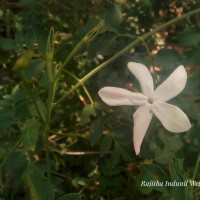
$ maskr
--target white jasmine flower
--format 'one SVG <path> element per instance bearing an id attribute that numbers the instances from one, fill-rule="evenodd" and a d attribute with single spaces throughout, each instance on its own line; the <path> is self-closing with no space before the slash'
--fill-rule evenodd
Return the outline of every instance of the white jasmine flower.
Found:
<path id="1" fill-rule="evenodd" d="M 134 92 L 129 91 L 125 89 L 114 87 L 105 87 L 101 89 L 98 93 L 103 101 L 107 104 L 111 106 L 128 105 L 134 105 L 139 107 L 133 115 L 134 125 L 133 132 L 133 136 L 134 148 L 137 155 L 139 154 L 141 145 L 146 132 L 148 128 L 153 115 L 153 114 L 159 119 L 162 124 L 168 131 L 177 133 L 180 132 L 184 132 L 190 129 L 191 125 L 189 120 L 185 113 L 179 108 L 166 102 L 179 94 L 184 88 L 186 84 L 187 78 L 187 74 L 185 69 L 182 65 L 176 68 L 174 72 L 159 86 L 154 90 L 154 86 L 152 77 L 149 71 L 143 64 L 130 62 L 129 61 L 128 66 L 129 70 L 133 73 L 139 82 L 141 87 L 142 93 Z"/>

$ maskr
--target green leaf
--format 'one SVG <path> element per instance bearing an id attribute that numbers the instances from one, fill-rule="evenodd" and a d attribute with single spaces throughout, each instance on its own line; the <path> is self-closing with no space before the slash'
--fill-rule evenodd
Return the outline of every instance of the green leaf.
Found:
<path id="1" fill-rule="evenodd" d="M 25 35 L 25 43 L 29 49 L 33 50 L 36 42 L 37 42 L 37 37 L 36 33 L 34 29 L 28 29 Z"/>
<path id="2" fill-rule="evenodd" d="M 98 119 L 94 121 L 91 126 L 90 133 L 90 141 L 91 145 L 95 145 L 97 142 L 102 136 L 103 131 L 104 129 L 104 125 L 100 119 Z"/>
<path id="3" fill-rule="evenodd" d="M 95 57 L 99 54 L 104 56 L 112 54 L 114 51 L 116 43 L 116 39 L 114 35 L 112 34 L 104 34 L 106 35 L 101 35 L 97 37 L 89 44 L 88 49 L 88 56 L 91 58 Z"/>
<path id="4" fill-rule="evenodd" d="M 197 200 L 198 199 L 193 192 L 193 188 L 190 186 L 186 187 L 184 187 L 185 193 L 184 199 L 187 200 L 192 200 L 190 199 L 194 200 Z"/>
<path id="5" fill-rule="evenodd" d="M 173 152 L 180 151 L 180 150 L 183 146 L 183 144 L 180 137 L 175 136 L 173 135 L 169 135 L 164 132 L 165 131 L 160 131 L 159 133 L 159 137 L 161 141 L 162 141 L 164 145 L 164 149 L 165 153 L 164 154 L 169 156 L 171 152 Z"/>
<path id="6" fill-rule="evenodd" d="M 180 53 L 177 51 L 173 49 L 166 49 L 162 48 L 164 49 L 159 50 L 155 56 L 154 57 L 155 61 L 155 65 L 159 65 L 167 68 L 177 67 L 180 63 L 181 64 L 182 57 Z"/>
<path id="7" fill-rule="evenodd" d="M 100 167 L 101 174 L 104 175 L 108 176 L 109 177 L 118 175 L 122 173 L 123 173 L 124 169 L 122 166 L 123 165 L 118 164 L 120 165 L 116 165 L 111 162 L 110 157 L 105 157 L 105 160 L 101 160 L 103 161 L 101 162 L 99 167 Z"/>
<path id="8" fill-rule="evenodd" d="M 24 130 L 22 131 L 22 135 L 23 145 L 28 149 L 32 151 L 34 151 L 37 141 L 40 131 L 41 126 L 39 122 L 34 119 L 29 119 L 31 120 L 27 120 Z"/>
<path id="9" fill-rule="evenodd" d="M 190 46 L 194 45 L 195 46 L 199 44 L 200 42 L 200 30 L 196 28 L 191 27 L 187 29 L 178 37 L 178 40 L 181 45 Z"/>
<path id="10" fill-rule="evenodd" d="M 40 79 L 42 75 L 43 71 L 43 70 L 45 67 L 46 62 L 42 60 L 38 59 L 37 60 L 33 60 L 26 70 L 24 72 L 24 76 L 26 79 L 30 79 L 34 77 Z"/>
<path id="11" fill-rule="evenodd" d="M 187 181 L 188 182 L 187 187 L 184 187 L 184 199 L 187 200 L 192 200 L 190 199 L 194 200 L 198 200 L 200 198 L 196 197 L 198 196 L 198 192 L 194 192 L 194 187 L 190 185 L 189 181 L 193 181 L 190 179 L 189 178 L 189 177 L 184 174 L 181 174 L 181 179 L 182 177 L 183 181 Z"/>
<path id="12" fill-rule="evenodd" d="M 171 177 L 171 180 L 181 181 L 181 180 L 175 168 L 173 163 L 170 163 L 169 168 L 170 173 Z"/>
<path id="13" fill-rule="evenodd" d="M 16 94 L 19 90 L 19 85 L 17 85 L 12 89 L 11 94 L 12 95 L 10 96 L 15 97 Z"/>
<path id="14" fill-rule="evenodd" d="M 152 8 L 152 4 L 151 0 L 142 0 L 142 4 L 143 2 L 147 7 Z"/>
<path id="15" fill-rule="evenodd" d="M 140 174 L 137 180 L 137 185 L 141 192 L 143 192 L 143 188 L 145 187 L 149 187 L 150 188 L 146 191 L 144 191 L 150 193 L 153 189 L 154 190 L 162 192 L 166 192 L 165 183 L 168 179 L 167 175 L 164 172 L 159 165 L 153 164 L 144 164 L 139 167 L 140 171 Z M 149 183 L 150 187 L 146 185 L 148 185 Z"/>
<path id="16" fill-rule="evenodd" d="M 34 56 L 34 52 L 29 50 L 29 51 L 24 52 L 16 61 L 13 69 L 19 71 L 23 71 L 28 67 L 32 60 L 33 54 Z"/>
<path id="17" fill-rule="evenodd" d="M 13 114 L 11 109 L 5 108 L 1 110 L 0 111 L 0 128 L 1 132 L 3 130 L 9 129 L 11 126 L 11 125 L 15 123 L 14 119 L 13 118 Z"/>
<path id="18" fill-rule="evenodd" d="M 20 87 L 21 86 L 17 85 L 12 89 L 11 94 L 12 99 L 15 104 L 20 103 L 18 102 L 23 101 L 25 100 L 27 96 L 27 92 L 24 88 L 20 88 Z"/>
<path id="19" fill-rule="evenodd" d="M 169 157 L 170 155 L 166 153 L 169 153 L 164 150 L 166 149 L 162 149 L 158 147 L 156 147 L 155 156 L 155 161 L 160 164 L 167 164 L 168 163 L 170 158 Z"/>
<path id="20" fill-rule="evenodd" d="M 49 78 L 47 73 L 43 73 L 41 78 L 39 82 L 39 86 L 47 90 L 48 90 L 49 86 Z"/>
<path id="21" fill-rule="evenodd" d="M 93 105 L 87 104 L 84 108 L 81 116 L 80 125 L 84 125 L 90 122 L 90 117 L 92 116 L 96 116 L 96 114 L 95 107 Z"/>
<path id="22" fill-rule="evenodd" d="M 28 109 L 29 105 L 27 102 L 22 102 L 18 103 L 15 107 L 14 112 L 14 117 L 16 121 L 23 121 L 27 119 L 28 116 L 29 118 L 30 113 Z"/>
<path id="23" fill-rule="evenodd" d="M 5 167 L 6 174 L 10 176 L 10 175 L 15 174 L 19 177 L 18 171 L 20 171 L 27 165 L 27 161 L 25 155 L 26 154 L 24 154 L 20 151 L 13 152 L 9 157 L 8 160 L 7 159 L 4 169 Z"/>
<path id="24" fill-rule="evenodd" d="M 194 124 L 190 130 L 189 132 L 191 137 L 193 140 L 197 140 L 198 144 L 200 144 L 200 134 L 196 134 L 200 132 L 200 125 L 196 124 Z"/>
<path id="25" fill-rule="evenodd" d="M 7 51 L 14 50 L 16 48 L 16 44 L 15 40 L 8 38 L 0 38 L 0 49 Z"/>
<path id="26" fill-rule="evenodd" d="M 2 9 L 0 9 L 0 17 L 1 19 L 4 15 L 4 13 Z"/>
<path id="27" fill-rule="evenodd" d="M 20 49 L 23 50 L 24 38 L 23 32 L 21 31 L 16 31 L 15 34 L 15 41 L 18 48 L 22 48 Z"/>
<path id="28" fill-rule="evenodd" d="M 199 57 L 200 53 L 200 49 L 198 48 L 193 48 L 190 50 L 188 50 L 183 53 L 184 57 L 182 61 L 182 62 L 184 66 L 188 65 L 187 66 L 195 64 L 199 64 L 200 62 L 200 55 Z"/>
<path id="29" fill-rule="evenodd" d="M 107 10 L 105 14 L 105 23 L 108 29 L 111 30 L 116 31 L 118 28 L 122 21 L 122 15 L 120 10 L 118 6 L 114 4 L 112 4 Z"/>
<path id="30" fill-rule="evenodd" d="M 140 166 L 140 168 L 141 174 L 145 175 L 146 180 L 158 180 L 163 182 L 167 180 L 168 180 L 168 178 L 164 172 L 159 165 L 153 164 L 144 164 Z"/>
<path id="31" fill-rule="evenodd" d="M 10 101 L 5 100 L 1 100 L 0 103 L 0 112 L 1 110 L 1 109 L 5 107 L 10 106 Z"/>
<path id="32" fill-rule="evenodd" d="M 24 7 L 28 6 L 30 6 L 28 7 L 33 6 L 34 3 L 37 3 L 37 1 L 33 0 L 20 0 L 19 3 L 20 6 Z"/>
<path id="33" fill-rule="evenodd" d="M 126 161 L 131 162 L 129 161 L 133 161 L 133 155 L 132 157 L 133 153 L 134 152 L 131 152 L 129 148 L 125 146 L 121 146 L 123 147 L 120 147 L 120 154 L 122 158 Z M 131 148 L 132 150 L 132 145 Z"/>
<path id="34" fill-rule="evenodd" d="M 182 180 L 178 174 L 178 173 L 175 167 L 174 168 L 174 163 L 171 162 L 169 165 L 169 169 L 171 177 L 171 182 L 175 181 L 178 182 L 182 182 Z M 183 187 L 172 187 L 172 194 L 175 199 L 182 199 L 184 195 L 184 192 Z"/>
<path id="35" fill-rule="evenodd" d="M 55 59 L 59 62 L 64 62 L 66 58 L 66 55 L 69 55 L 73 48 L 73 45 L 70 43 L 65 43 L 67 44 L 63 43 L 65 44 L 61 44 L 58 48 L 55 54 Z"/>
<path id="36" fill-rule="evenodd" d="M 33 165 L 29 165 L 24 174 L 24 181 L 28 188 L 30 195 L 30 199 L 44 200 L 45 199 L 52 200 L 54 199 L 53 195 L 54 196 L 53 192 L 51 190 L 52 194 L 48 195 L 52 198 L 48 199 L 47 181 L 47 180 L 40 170 Z"/>
<path id="37" fill-rule="evenodd" d="M 142 181 L 144 181 L 147 179 L 144 180 L 144 176 L 140 174 L 134 178 L 136 184 L 138 189 L 142 194 L 146 194 L 147 195 L 151 193 L 153 189 L 152 187 L 144 186 L 145 187 L 141 186 Z"/>
<path id="38" fill-rule="evenodd" d="M 107 152 L 108 154 L 108 152 L 110 149 L 112 145 L 112 141 L 113 141 L 111 136 L 110 135 L 106 135 L 103 140 L 100 147 L 100 156 L 103 157 Z"/>
<path id="39" fill-rule="evenodd" d="M 117 143 L 116 141 L 115 143 L 114 147 L 115 146 L 111 156 L 112 161 L 113 165 L 115 165 L 119 162 L 120 156 L 120 148 L 118 144 Z"/>
<path id="40" fill-rule="evenodd" d="M 80 194 L 76 193 L 68 193 L 70 194 L 66 194 L 63 196 L 58 198 L 57 200 L 81 200 L 81 198 Z"/>
<path id="41" fill-rule="evenodd" d="M 165 195 L 158 200 L 174 200 L 174 198 L 168 195 Z"/>
<path id="42" fill-rule="evenodd" d="M 152 57 L 150 57 L 144 54 L 135 52 L 134 56 L 132 57 L 130 61 L 134 62 L 141 63 L 148 67 L 152 65 Z"/>
<path id="43" fill-rule="evenodd" d="M 38 108 L 40 112 L 43 117 L 44 118 L 45 118 L 46 110 L 46 106 L 45 104 L 41 99 L 36 92 L 37 92 L 36 90 L 34 91 L 32 91 L 35 97 L 35 99 L 37 99 L 36 103 L 37 103 Z M 32 106 L 29 106 L 29 110 L 32 115 L 34 116 L 38 116 L 38 113 L 34 105 L 30 105 Z"/>
<path id="44" fill-rule="evenodd" d="M 38 47 L 39 52 L 43 54 L 47 53 L 46 52 L 46 50 L 47 40 L 49 35 L 49 31 L 45 30 L 44 30 L 42 34 L 40 35 L 38 43 L 39 46 Z"/>

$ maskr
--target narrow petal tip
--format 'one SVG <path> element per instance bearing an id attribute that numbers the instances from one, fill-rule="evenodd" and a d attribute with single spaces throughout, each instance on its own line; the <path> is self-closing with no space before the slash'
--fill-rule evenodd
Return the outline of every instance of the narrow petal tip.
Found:
<path id="1" fill-rule="evenodd" d="M 181 132 L 185 132 L 189 130 L 192 126 L 188 118 L 187 117 L 187 122 L 184 124 L 183 129 Z"/>
<path id="2" fill-rule="evenodd" d="M 179 65 L 168 78 L 160 85 L 156 88 L 154 95 L 155 98 L 165 102 L 173 98 L 179 94 L 185 87 L 187 80 L 187 73 L 183 65 Z"/>
<path id="3" fill-rule="evenodd" d="M 140 147 L 138 148 L 134 147 L 135 153 L 137 155 L 139 155 L 140 151 Z"/>
<path id="4" fill-rule="evenodd" d="M 134 124 L 133 133 L 133 139 L 134 147 L 136 155 L 138 155 L 140 152 L 141 145 L 150 123 L 153 115 L 150 111 L 148 106 L 146 105 L 142 106 L 141 105 L 133 115 Z"/>
<path id="5" fill-rule="evenodd" d="M 151 96 L 154 90 L 154 86 L 153 81 L 151 74 L 149 70 L 146 66 L 141 63 L 129 62 L 127 66 L 130 71 L 136 78 L 139 81 L 141 89 L 143 94 L 147 96 Z"/>

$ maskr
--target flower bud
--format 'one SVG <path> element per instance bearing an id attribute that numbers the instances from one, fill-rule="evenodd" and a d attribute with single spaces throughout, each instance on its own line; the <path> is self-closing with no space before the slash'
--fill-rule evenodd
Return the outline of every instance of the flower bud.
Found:
<path id="1" fill-rule="evenodd" d="M 14 67 L 15 70 L 25 70 L 31 62 L 33 55 L 34 54 L 33 51 L 29 51 L 27 52 L 22 55 L 17 59 L 15 64 Z"/>

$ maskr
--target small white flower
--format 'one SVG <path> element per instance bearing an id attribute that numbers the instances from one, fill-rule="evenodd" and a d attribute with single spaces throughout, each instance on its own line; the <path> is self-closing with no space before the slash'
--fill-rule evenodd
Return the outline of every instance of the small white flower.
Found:
<path id="1" fill-rule="evenodd" d="M 176 70 L 159 86 L 154 90 L 154 86 L 152 77 L 149 71 L 143 64 L 130 62 L 129 61 L 128 66 L 129 70 L 133 73 L 139 82 L 141 87 L 142 93 L 138 93 L 129 91 L 125 89 L 114 87 L 105 87 L 101 89 L 98 93 L 103 101 L 107 104 L 112 106 L 127 105 L 135 105 L 139 107 L 133 115 L 134 125 L 133 132 L 133 136 L 134 148 L 137 155 L 139 154 L 141 145 L 146 132 L 148 128 L 153 115 L 154 114 L 161 122 L 166 129 L 171 132 L 184 132 L 190 129 L 191 125 L 189 120 L 185 113 L 179 108 L 166 102 L 179 94 L 184 88 L 186 84 L 187 78 L 187 74 L 185 69 L 182 65 L 176 68 Z"/>

